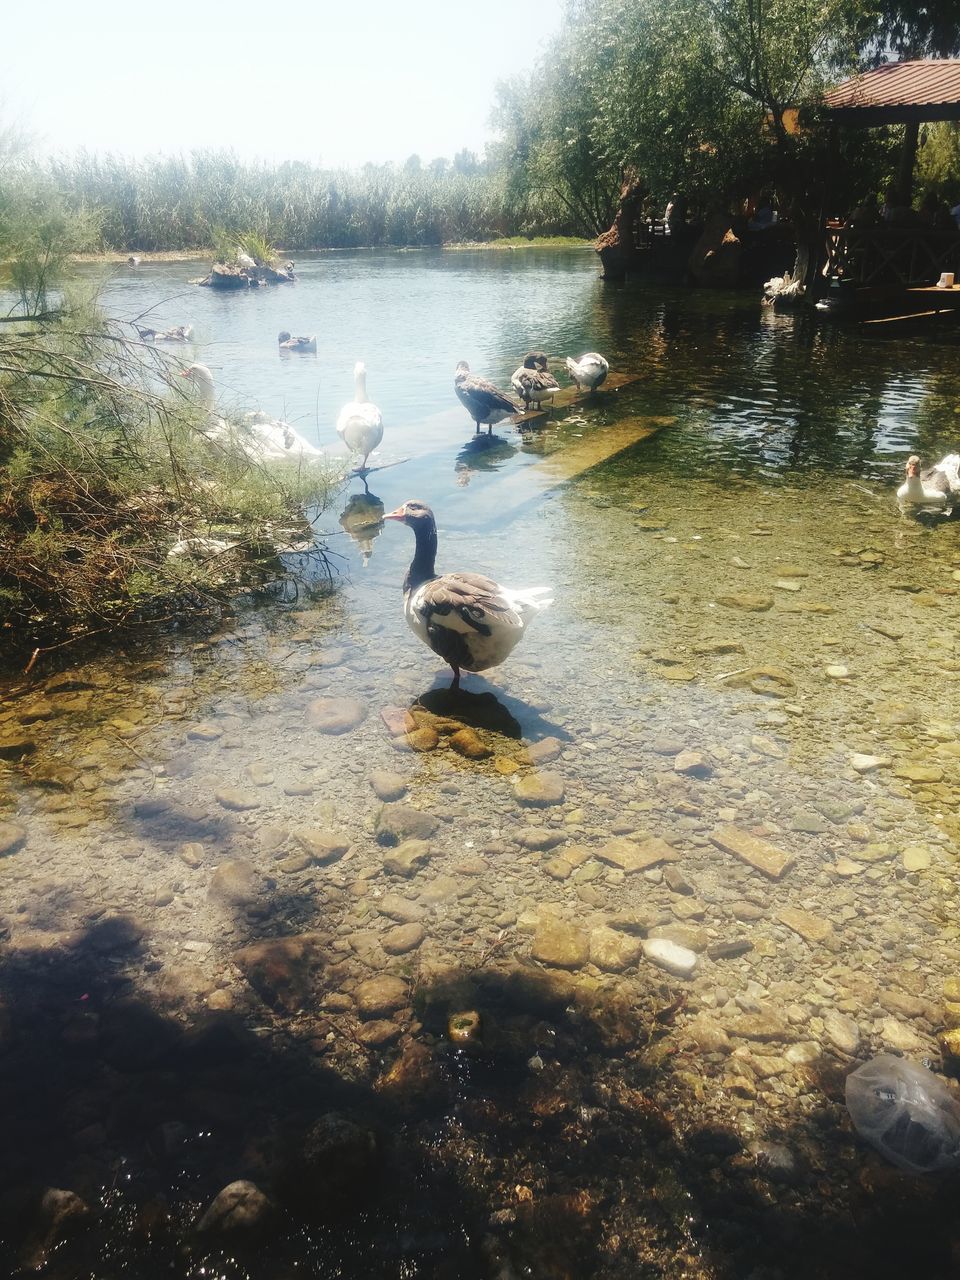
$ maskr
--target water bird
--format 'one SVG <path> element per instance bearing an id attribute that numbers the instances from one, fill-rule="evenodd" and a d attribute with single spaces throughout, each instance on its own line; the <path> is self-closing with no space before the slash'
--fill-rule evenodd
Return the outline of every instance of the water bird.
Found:
<path id="1" fill-rule="evenodd" d="M 479 672 L 501 664 L 519 642 L 536 614 L 552 603 L 550 587 L 519 590 L 510 589 L 485 576 L 469 572 L 436 575 L 435 563 L 438 543 L 435 518 L 431 509 L 420 501 L 411 500 L 382 518 L 403 522 L 415 532 L 415 554 L 403 582 L 404 614 L 412 631 L 454 670 L 451 688 L 459 689 L 461 671 Z"/>
<path id="2" fill-rule="evenodd" d="M 534 403 L 539 410 L 544 400 L 550 401 L 560 388 L 558 381 L 548 370 L 547 356 L 541 352 L 530 352 L 525 357 L 522 366 L 517 369 L 511 377 L 511 385 L 520 396 L 528 410 Z"/>
<path id="3" fill-rule="evenodd" d="M 363 462 L 357 473 L 361 475 L 367 470 L 368 455 L 381 443 L 383 435 L 383 424 L 380 409 L 368 400 L 366 392 L 366 370 L 363 362 L 359 362 L 354 366 L 355 398 L 341 409 L 336 425 L 337 432 L 351 451 L 363 454 Z"/>
<path id="4" fill-rule="evenodd" d="M 956 499 L 960 498 L 960 454 L 948 454 L 933 466 L 921 472 L 919 455 L 910 455 L 905 466 L 906 480 L 897 490 L 897 500 L 901 508 L 912 506 L 935 508 L 951 507 Z"/>
<path id="5" fill-rule="evenodd" d="M 317 350 L 316 336 L 304 336 L 292 337 L 288 331 L 281 331 L 278 336 L 278 345 L 280 349 L 284 350 L 315 354 Z"/>
<path id="6" fill-rule="evenodd" d="M 236 259 L 238 264 L 242 267 L 248 269 L 254 269 L 257 265 L 255 259 L 238 246 Z"/>
<path id="7" fill-rule="evenodd" d="M 171 547 L 167 554 L 168 559 L 188 558 L 201 560 L 214 558 L 234 548 L 238 544 L 217 538 L 197 536 L 185 538 L 181 536 Z"/>
<path id="8" fill-rule="evenodd" d="M 471 374 L 469 364 L 461 360 L 456 367 L 454 383 L 457 396 L 475 422 L 478 433 L 482 423 L 488 425 L 488 434 L 492 433 L 492 426 L 520 411 L 520 407 L 505 394 L 499 390 L 489 381 Z"/>
<path id="9" fill-rule="evenodd" d="M 288 423 L 272 418 L 260 409 L 246 414 L 246 424 L 250 439 L 238 438 L 239 445 L 248 456 L 258 462 L 307 457 L 320 456 L 322 451 L 308 441 Z M 208 366 L 194 362 L 180 375 L 189 379 L 197 389 L 200 402 L 207 412 L 208 427 L 206 433 L 212 439 L 226 439 L 231 433 L 230 425 L 215 411 L 214 378 Z"/>
<path id="10" fill-rule="evenodd" d="M 143 259 L 138 255 L 130 255 L 127 260 L 129 265 L 136 267 L 140 265 Z"/>
<path id="11" fill-rule="evenodd" d="M 576 360 L 570 357 L 566 358 L 566 368 L 580 390 L 594 391 L 603 383 L 609 373 L 609 363 L 601 354 L 593 352 L 588 352 Z"/>
<path id="12" fill-rule="evenodd" d="M 192 338 L 194 328 L 190 325 L 180 325 L 167 330 L 158 330 L 138 325 L 134 325 L 143 342 L 189 342 Z"/>

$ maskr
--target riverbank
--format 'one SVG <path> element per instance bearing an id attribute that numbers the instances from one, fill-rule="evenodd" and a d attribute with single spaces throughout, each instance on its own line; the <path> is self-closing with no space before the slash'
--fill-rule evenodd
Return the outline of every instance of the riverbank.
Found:
<path id="1" fill-rule="evenodd" d="M 592 249 L 594 241 L 572 237 L 525 237 L 517 236 L 488 241 L 465 241 L 423 246 L 417 245 L 390 247 L 377 246 L 317 247 L 307 250 L 277 248 L 276 253 L 279 260 L 294 258 L 297 253 L 326 254 L 339 254 L 355 252 L 407 252 L 499 250 L 560 248 L 565 249 Z M 135 250 L 106 250 L 71 255 L 70 261 L 77 263 L 129 264 L 129 260 L 133 255 L 140 260 L 138 265 L 153 262 L 166 262 L 212 260 L 215 251 L 212 247 L 203 249 L 174 249 L 158 251 Z"/>

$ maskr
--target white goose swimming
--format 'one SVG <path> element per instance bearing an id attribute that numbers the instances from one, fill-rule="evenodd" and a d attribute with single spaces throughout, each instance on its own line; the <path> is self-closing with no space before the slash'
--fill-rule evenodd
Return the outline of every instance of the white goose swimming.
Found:
<path id="1" fill-rule="evenodd" d="M 569 357 L 565 360 L 567 369 L 579 389 L 594 391 L 603 383 L 609 373 L 609 363 L 601 354 L 593 352 L 585 353 L 578 361 Z"/>
<path id="2" fill-rule="evenodd" d="M 415 531 L 415 553 L 403 583 L 405 617 L 412 631 L 454 670 L 451 688 L 459 688 L 461 671 L 483 671 L 502 663 L 520 640 L 536 614 L 551 605 L 550 587 L 516 590 L 506 588 L 485 576 L 472 573 L 436 574 L 437 531 L 433 511 L 423 503 L 411 499 L 382 519 L 402 521 Z"/>
<path id="3" fill-rule="evenodd" d="M 238 443 L 247 455 L 256 461 L 272 461 L 285 459 L 320 456 L 322 451 L 308 441 L 288 423 L 274 419 L 259 409 L 245 415 L 251 439 L 238 438 Z M 210 438 L 223 439 L 230 435 L 230 425 L 215 411 L 215 396 L 213 375 L 208 367 L 194 362 L 180 375 L 188 378 L 198 390 L 200 402 L 207 411 L 209 427 L 206 433 Z"/>
<path id="4" fill-rule="evenodd" d="M 901 509 L 912 506 L 936 509 L 952 508 L 955 502 L 960 501 L 960 454 L 951 454 L 945 456 L 939 463 L 921 472 L 919 455 L 910 455 L 905 466 L 906 476 L 905 482 L 897 490 L 897 499 Z"/>
<path id="5" fill-rule="evenodd" d="M 367 399 L 365 365 L 359 361 L 354 367 L 355 387 L 355 399 L 343 406 L 337 419 L 336 430 L 348 448 L 355 452 L 363 454 L 363 461 L 357 472 L 362 475 L 366 471 L 369 454 L 380 444 L 383 436 L 383 424 L 380 410 Z"/>

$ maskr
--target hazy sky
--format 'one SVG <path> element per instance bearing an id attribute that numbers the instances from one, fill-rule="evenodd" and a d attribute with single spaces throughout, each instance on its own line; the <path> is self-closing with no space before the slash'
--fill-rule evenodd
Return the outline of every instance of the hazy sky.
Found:
<path id="1" fill-rule="evenodd" d="M 321 0 L 301 5 L 200 0 L 135 4 L 125 0 L 18 0 L 4 6 L 0 72 L 0 124 L 21 123 L 45 151 L 99 150 L 135 154 L 230 146 L 242 155 L 360 165 L 366 161 L 402 160 L 416 151 L 425 161 L 467 147 L 480 152 L 488 135 L 496 81 L 525 71 L 561 20 L 563 0 L 484 0 L 468 5 L 455 0 Z"/>

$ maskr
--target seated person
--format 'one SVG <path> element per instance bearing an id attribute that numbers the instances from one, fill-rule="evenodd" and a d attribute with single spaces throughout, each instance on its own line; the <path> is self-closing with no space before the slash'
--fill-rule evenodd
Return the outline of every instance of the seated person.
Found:
<path id="1" fill-rule="evenodd" d="M 844 225 L 863 228 L 870 227 L 876 227 L 880 222 L 880 212 L 877 205 L 877 196 L 869 195 L 849 213 L 844 221 Z"/>
<path id="2" fill-rule="evenodd" d="M 928 191 L 924 196 L 917 211 L 917 216 L 920 223 L 925 226 L 937 230 L 956 230 L 956 225 L 952 212 L 944 201 L 932 191 Z"/>
<path id="3" fill-rule="evenodd" d="M 777 220 L 777 216 L 773 208 L 773 200 L 769 194 L 763 194 L 759 199 L 757 208 L 747 224 L 750 230 L 765 230 L 774 224 Z"/>
<path id="4" fill-rule="evenodd" d="M 894 184 L 889 184 L 885 191 L 884 202 L 881 211 L 882 221 L 887 225 L 893 227 L 906 227 L 919 225 L 918 214 L 903 200 L 898 187 Z"/>

